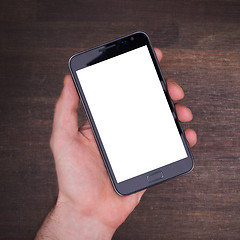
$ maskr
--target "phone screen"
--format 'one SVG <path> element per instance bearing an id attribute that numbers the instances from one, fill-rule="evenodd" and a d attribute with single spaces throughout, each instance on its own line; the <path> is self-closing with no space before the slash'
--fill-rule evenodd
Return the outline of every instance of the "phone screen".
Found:
<path id="1" fill-rule="evenodd" d="M 116 179 L 118 183 L 183 159 L 187 157 L 186 151 L 166 98 L 153 62 L 147 46 L 147 45 L 141 47 L 79 70 L 76 72 L 102 142 Z"/>

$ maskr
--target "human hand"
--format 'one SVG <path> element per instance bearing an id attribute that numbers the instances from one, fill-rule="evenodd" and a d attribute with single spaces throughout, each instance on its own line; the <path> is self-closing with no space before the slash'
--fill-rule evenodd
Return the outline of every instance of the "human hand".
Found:
<path id="1" fill-rule="evenodd" d="M 55 109 L 53 128 L 50 144 L 54 156 L 59 186 L 59 192 L 57 202 L 55 207 L 46 220 L 37 235 L 37 239 L 41 239 L 45 236 L 53 236 L 60 239 L 110 239 L 117 228 L 127 217 L 138 204 L 144 192 L 143 191 L 124 197 L 118 195 L 114 190 L 100 154 L 88 121 L 79 130 L 78 121 L 78 117 L 79 97 L 69 74 L 64 80 L 64 87 Z M 170 96 L 175 101 L 182 99 L 184 95 L 183 90 L 172 80 L 168 80 L 167 84 Z M 176 110 L 180 121 L 186 122 L 192 120 L 192 112 L 182 104 L 176 103 Z M 197 140 L 196 133 L 190 129 L 186 129 L 185 134 L 190 146 L 195 145 Z M 155 49 L 159 62 L 163 55 L 159 49 Z"/>

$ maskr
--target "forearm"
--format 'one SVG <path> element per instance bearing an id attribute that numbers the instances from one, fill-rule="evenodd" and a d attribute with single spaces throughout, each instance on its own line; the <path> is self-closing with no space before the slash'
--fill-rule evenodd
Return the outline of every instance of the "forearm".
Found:
<path id="1" fill-rule="evenodd" d="M 35 240 L 48 239 L 58 239 L 56 240 L 65 239 L 70 239 L 68 240 L 77 239 L 93 240 L 96 239 L 100 240 L 102 239 L 107 240 L 112 238 L 114 230 L 107 227 L 99 221 L 93 216 L 83 216 L 75 211 L 71 206 L 70 208 L 67 204 L 61 203 L 57 203 L 53 210 L 49 213 L 42 226 L 38 232 Z"/>

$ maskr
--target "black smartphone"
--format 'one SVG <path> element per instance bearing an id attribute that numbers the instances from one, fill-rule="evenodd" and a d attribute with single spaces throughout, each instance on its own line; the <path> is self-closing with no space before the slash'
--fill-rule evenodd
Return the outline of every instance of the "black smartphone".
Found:
<path id="1" fill-rule="evenodd" d="M 97 143 L 114 188 L 121 195 L 128 195 L 183 174 L 187 173 L 193 169 L 193 159 L 181 125 L 177 117 L 174 105 L 169 95 L 166 84 L 161 72 L 159 64 L 149 38 L 146 33 L 136 32 L 72 56 L 69 61 L 69 66 L 75 85 L 84 107 Z"/>

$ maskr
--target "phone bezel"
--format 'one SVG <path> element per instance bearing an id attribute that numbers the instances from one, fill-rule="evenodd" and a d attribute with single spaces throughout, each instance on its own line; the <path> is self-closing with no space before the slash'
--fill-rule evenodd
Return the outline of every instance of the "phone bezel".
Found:
<path id="1" fill-rule="evenodd" d="M 69 67 L 78 93 L 81 99 L 93 132 L 101 154 L 108 172 L 113 185 L 117 193 L 125 196 L 166 181 L 189 172 L 193 169 L 194 163 L 192 155 L 183 130 L 177 116 L 173 101 L 172 101 L 168 92 L 166 83 L 164 79 L 155 53 L 149 38 L 147 34 L 143 32 L 136 32 L 131 34 L 93 48 L 72 56 L 69 61 Z M 147 45 L 149 51 L 163 89 L 169 105 L 183 143 L 188 157 L 140 175 L 119 183 L 117 182 L 113 171 L 102 142 L 86 99 L 76 72 L 78 70 L 116 56 L 135 49 Z M 152 182 L 148 182 L 148 177 L 157 173 L 161 172 L 164 176 Z"/>

